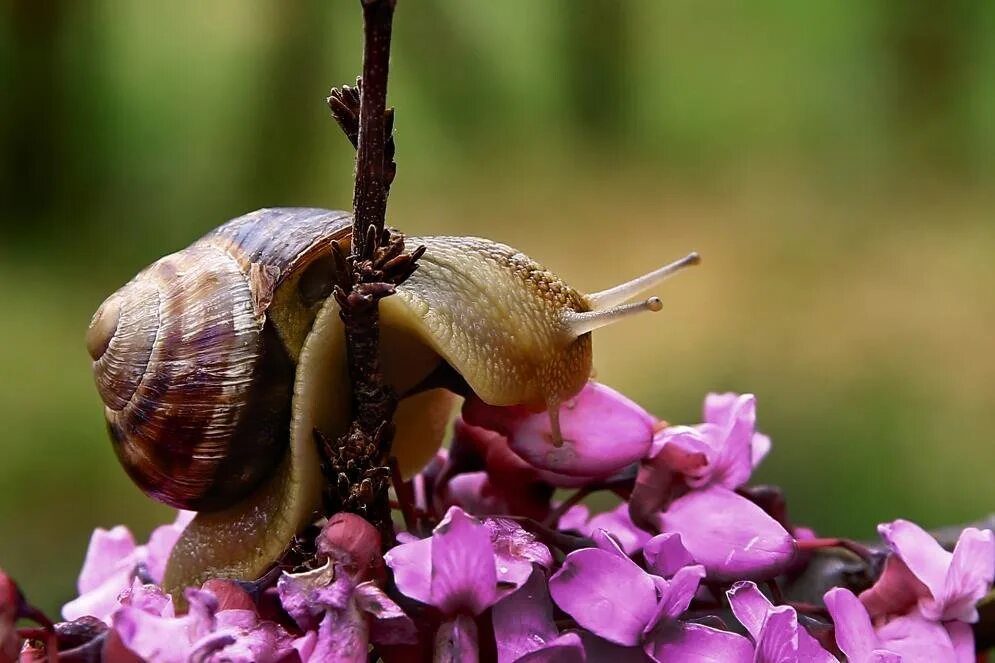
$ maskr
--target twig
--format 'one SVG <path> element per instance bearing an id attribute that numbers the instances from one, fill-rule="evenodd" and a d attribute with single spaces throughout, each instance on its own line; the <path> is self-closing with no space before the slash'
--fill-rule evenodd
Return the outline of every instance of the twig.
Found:
<path id="1" fill-rule="evenodd" d="M 404 237 L 385 228 L 387 194 L 394 175 L 393 111 L 386 108 L 387 84 L 393 11 L 397 0 L 361 0 L 364 19 L 364 46 L 363 73 L 355 88 L 333 89 L 327 101 L 337 123 L 357 150 L 351 240 L 348 255 L 340 244 L 333 245 L 341 279 L 333 291 L 344 324 L 347 360 L 352 400 L 352 422 L 347 433 L 333 442 L 315 431 L 326 480 L 325 509 L 330 513 L 337 510 L 355 512 L 367 518 L 379 529 L 384 546 L 394 545 L 394 535 L 387 495 L 391 473 L 388 463 L 394 430 L 392 421 L 397 405 L 397 395 L 385 384 L 380 362 L 379 300 L 390 295 L 416 268 L 423 246 L 405 255 Z"/>

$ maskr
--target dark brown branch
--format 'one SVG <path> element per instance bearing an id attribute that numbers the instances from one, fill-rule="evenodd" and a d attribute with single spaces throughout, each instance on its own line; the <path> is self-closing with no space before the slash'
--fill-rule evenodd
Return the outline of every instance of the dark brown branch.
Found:
<path id="1" fill-rule="evenodd" d="M 357 142 L 356 167 L 353 207 L 354 214 L 352 255 L 361 258 L 371 258 L 376 247 L 369 240 L 382 234 L 385 224 L 387 187 L 384 170 L 384 154 L 386 142 L 386 103 L 392 23 L 395 0 L 362 0 L 364 19 L 364 57 Z"/>
<path id="2" fill-rule="evenodd" d="M 388 462 L 394 429 L 392 421 L 397 405 L 397 395 L 385 384 L 380 362 L 379 300 L 388 296 L 415 270 L 423 248 L 405 254 L 404 237 L 385 228 L 387 195 L 394 176 L 393 111 L 386 108 L 387 85 L 394 0 L 361 0 L 364 19 L 364 47 L 363 72 L 355 87 L 333 88 L 327 101 L 332 114 L 350 142 L 357 148 L 351 241 L 348 256 L 342 245 L 335 244 L 334 251 L 339 280 L 333 292 L 344 324 L 348 370 L 351 388 L 352 420 L 348 433 L 333 441 L 315 430 L 315 436 L 322 458 L 322 469 L 326 477 L 325 508 L 328 513 L 341 510 L 362 514 L 379 529 L 384 545 L 389 546 L 395 541 L 387 493 L 391 472 Z"/>

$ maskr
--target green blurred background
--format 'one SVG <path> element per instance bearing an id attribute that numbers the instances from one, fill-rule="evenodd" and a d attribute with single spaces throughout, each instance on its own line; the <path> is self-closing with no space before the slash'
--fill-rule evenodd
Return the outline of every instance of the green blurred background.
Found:
<path id="1" fill-rule="evenodd" d="M 522 248 L 581 289 L 601 289 L 696 248 L 705 264 L 662 288 L 665 311 L 596 334 L 598 375 L 671 422 L 696 422 L 705 392 L 731 389 L 758 393 L 760 426 L 775 442 L 758 478 L 785 487 L 794 517 L 828 534 L 872 537 L 876 522 L 902 516 L 930 526 L 976 518 L 995 506 L 991 469 L 995 406 L 995 2 L 768 0 L 753 3 L 584 0 L 402 0 L 397 11 L 390 97 L 397 110 L 398 175 L 391 195 L 389 221 L 410 233 L 481 234 Z M 267 205 L 350 206 L 352 153 L 323 105 L 328 86 L 353 80 L 360 67 L 360 15 L 357 1 L 147 2 L 6 0 L 0 12 L 0 560 L 35 601 L 51 611 L 71 596 L 90 531 L 125 522 L 141 537 L 171 515 L 132 488 L 111 452 L 82 341 L 89 317 L 103 298 L 148 263 L 231 217 Z"/>

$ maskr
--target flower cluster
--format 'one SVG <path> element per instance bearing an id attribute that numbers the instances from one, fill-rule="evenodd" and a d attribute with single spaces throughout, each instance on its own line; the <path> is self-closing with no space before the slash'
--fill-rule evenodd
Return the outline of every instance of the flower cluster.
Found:
<path id="1" fill-rule="evenodd" d="M 181 606 L 159 588 L 166 558 L 191 514 L 155 531 L 147 545 L 138 546 L 124 527 L 94 532 L 79 580 L 79 597 L 63 607 L 64 622 L 50 628 L 48 640 L 15 628 L 23 598 L 0 572 L 0 653 L 21 650 L 22 661 L 44 660 L 52 646 L 81 660 L 232 661 L 449 661 L 547 662 L 596 661 L 862 662 L 975 661 L 973 623 L 978 622 L 977 602 L 990 591 L 995 571 L 995 539 L 991 530 L 963 529 L 951 553 L 920 527 L 903 520 L 881 525 L 882 547 L 821 537 L 790 522 L 778 491 L 747 486 L 752 472 L 770 450 L 771 440 L 756 430 L 756 401 L 752 395 L 712 394 L 705 399 L 703 424 L 669 426 L 613 390 L 593 382 L 560 410 L 561 441 L 553 435 L 548 416 L 519 408 L 493 407 L 469 398 L 455 425 L 453 443 L 400 492 L 412 496 L 407 511 L 416 517 L 383 555 L 378 531 L 356 515 L 337 514 L 322 524 L 313 558 L 250 583 L 218 579 L 185 591 Z M 862 572 L 828 576 L 817 561 L 830 552 Z M 598 490 L 618 497 L 618 506 L 593 515 L 583 499 Z"/>

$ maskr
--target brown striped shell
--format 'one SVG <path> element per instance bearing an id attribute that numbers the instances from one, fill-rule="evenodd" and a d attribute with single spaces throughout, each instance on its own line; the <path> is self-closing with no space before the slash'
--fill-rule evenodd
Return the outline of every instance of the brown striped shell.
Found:
<path id="1" fill-rule="evenodd" d="M 287 347 L 267 313 L 280 287 L 328 255 L 331 239 L 344 237 L 350 220 L 346 213 L 306 209 L 260 210 L 227 223 L 184 250 L 160 259 L 105 301 L 94 316 L 86 339 L 114 447 L 129 476 L 150 496 L 178 508 L 207 511 L 230 505 L 250 492 L 276 464 L 287 445 L 296 355 Z"/>

